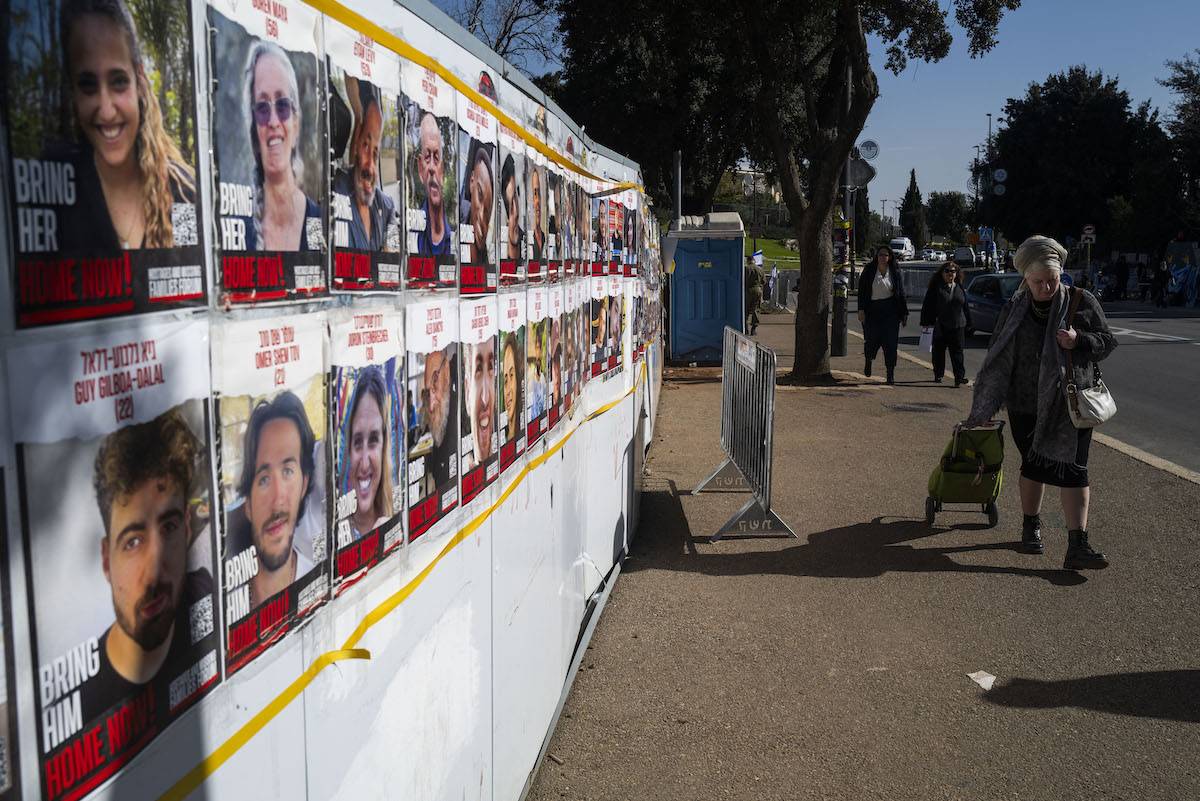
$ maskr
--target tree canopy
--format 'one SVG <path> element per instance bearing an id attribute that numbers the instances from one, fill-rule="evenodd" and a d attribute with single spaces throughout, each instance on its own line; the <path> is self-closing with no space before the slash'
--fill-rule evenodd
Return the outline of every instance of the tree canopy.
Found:
<path id="1" fill-rule="evenodd" d="M 925 206 L 918 186 L 914 168 L 910 173 L 910 182 L 900 206 L 899 215 L 899 221 L 904 236 L 908 237 L 918 251 L 924 247 L 929 240 L 929 228 L 926 221 Z"/>
<path id="2" fill-rule="evenodd" d="M 958 241 L 962 240 L 964 230 L 970 225 L 971 215 L 971 205 L 965 193 L 955 191 L 939 192 L 935 191 L 930 193 L 926 206 L 928 227 L 932 234 Z"/>
<path id="3" fill-rule="evenodd" d="M 987 196 L 983 217 L 1016 242 L 1035 232 L 1066 239 L 1078 236 L 1084 224 L 1096 225 L 1100 241 L 1116 248 L 1160 249 L 1179 222 L 1171 188 L 1179 179 L 1173 166 L 1170 143 L 1148 102 L 1135 108 L 1117 80 L 1077 65 L 1030 86 L 1024 97 L 1007 100 L 1005 110 L 1007 121 L 996 137 L 993 157 L 986 170 L 1002 166 L 1008 173 L 1005 196 Z"/>
<path id="4" fill-rule="evenodd" d="M 1175 161 L 1178 167 L 1183 194 L 1182 223 L 1193 231 L 1193 236 L 1200 236 L 1200 48 L 1193 54 L 1178 60 L 1167 60 L 1168 76 L 1158 82 L 1170 90 L 1176 98 L 1166 125 Z"/>

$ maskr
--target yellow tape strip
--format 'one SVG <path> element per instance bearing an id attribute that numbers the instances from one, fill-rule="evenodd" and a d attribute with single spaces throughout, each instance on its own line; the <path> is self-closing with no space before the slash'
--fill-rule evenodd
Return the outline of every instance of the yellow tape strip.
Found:
<path id="1" fill-rule="evenodd" d="M 512 493 L 529 474 L 558 452 L 583 424 L 596 418 L 623 402 L 646 380 L 648 372 L 647 363 L 643 360 L 636 381 L 622 396 L 596 410 L 580 421 L 542 454 L 527 463 L 492 504 L 488 506 L 454 535 L 424 569 L 399 590 L 380 603 L 365 616 L 340 649 L 322 654 L 294 681 L 220 746 L 186 774 L 161 797 L 159 801 L 181 801 L 195 790 L 299 695 L 325 667 L 345 659 L 370 659 L 370 651 L 354 647 L 370 629 L 393 611 L 419 587 L 442 559 L 477 530 Z"/>
<path id="2" fill-rule="evenodd" d="M 463 81 L 450 70 L 431 57 L 380 26 L 334 0 L 304 0 L 311 7 L 382 44 L 389 49 L 416 64 L 432 70 L 458 91 L 494 115 L 498 121 L 552 161 L 569 170 L 594 180 L 612 184 L 614 189 L 635 189 L 644 195 L 644 187 L 634 182 L 618 182 L 596 175 L 576 164 L 550 147 L 499 108 L 494 102 Z"/>
<path id="3" fill-rule="evenodd" d="M 324 653 L 316 659 L 303 674 L 246 723 L 226 741 L 181 779 L 161 797 L 160 801 L 181 801 L 231 757 L 299 695 L 325 667 L 339 661 L 350 659 L 370 660 L 370 652 L 364 649 L 343 649 Z"/>

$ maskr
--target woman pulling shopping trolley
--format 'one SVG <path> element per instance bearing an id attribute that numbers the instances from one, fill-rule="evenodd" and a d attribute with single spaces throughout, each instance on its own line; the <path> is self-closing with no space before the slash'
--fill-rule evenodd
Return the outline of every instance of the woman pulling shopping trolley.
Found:
<path id="1" fill-rule="evenodd" d="M 1017 251 L 1013 262 L 1025 281 L 999 313 L 989 347 L 975 384 L 973 402 L 966 426 L 984 425 L 1004 406 L 1008 408 L 1009 428 L 1021 456 L 1020 495 L 1023 514 L 1022 546 L 1025 553 L 1043 553 L 1040 512 L 1045 485 L 1058 487 L 1068 535 L 1064 569 L 1100 569 L 1109 566 L 1106 557 L 1091 547 L 1088 537 L 1089 489 L 1088 457 L 1096 415 L 1088 419 L 1088 410 L 1079 411 L 1079 399 L 1086 405 L 1094 397 L 1108 398 L 1096 365 L 1117 347 L 1097 297 L 1082 289 L 1067 289 L 1060 281 L 1067 252 L 1055 239 L 1033 235 Z"/>

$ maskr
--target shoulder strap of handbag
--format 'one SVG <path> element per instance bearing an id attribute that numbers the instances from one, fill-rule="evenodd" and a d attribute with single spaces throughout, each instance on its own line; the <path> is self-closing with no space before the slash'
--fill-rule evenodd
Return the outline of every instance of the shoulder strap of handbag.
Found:
<path id="1" fill-rule="evenodd" d="M 1073 327 L 1074 317 L 1077 312 L 1081 297 L 1080 291 L 1074 287 L 1070 287 L 1069 290 L 1070 299 L 1069 308 L 1066 319 L 1068 327 Z M 1074 378 L 1072 354 L 1072 349 L 1067 349 L 1068 374 L 1067 379 L 1069 383 L 1074 383 Z"/>

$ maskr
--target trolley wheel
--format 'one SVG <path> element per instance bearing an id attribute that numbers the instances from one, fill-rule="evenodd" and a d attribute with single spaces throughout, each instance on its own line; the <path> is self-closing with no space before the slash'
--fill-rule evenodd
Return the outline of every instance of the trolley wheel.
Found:
<path id="1" fill-rule="evenodd" d="M 935 517 L 938 507 L 938 505 L 934 498 L 928 496 L 925 503 L 925 518 L 927 523 L 932 525 L 934 523 Z"/>
<path id="2" fill-rule="evenodd" d="M 995 502 L 990 502 L 985 505 L 984 511 L 986 511 L 988 522 L 989 527 L 994 527 L 998 524 L 999 518 L 998 509 Z"/>

